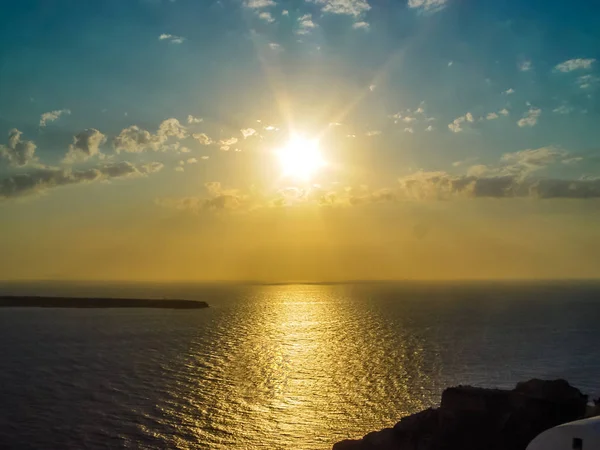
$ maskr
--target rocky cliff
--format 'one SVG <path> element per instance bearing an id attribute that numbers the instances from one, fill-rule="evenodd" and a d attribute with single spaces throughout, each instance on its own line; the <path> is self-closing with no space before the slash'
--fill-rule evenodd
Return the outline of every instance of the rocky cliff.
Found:
<path id="1" fill-rule="evenodd" d="M 587 397 L 564 380 L 547 381 L 535 379 L 521 383 L 511 390 L 489 389 L 466 386 L 450 387 L 443 392 L 440 407 L 429 409 L 401 419 L 394 427 L 372 432 L 358 440 L 346 440 L 335 444 L 332 450 L 524 450 L 529 442 L 542 431 L 560 424 L 582 418 L 586 414 Z"/>

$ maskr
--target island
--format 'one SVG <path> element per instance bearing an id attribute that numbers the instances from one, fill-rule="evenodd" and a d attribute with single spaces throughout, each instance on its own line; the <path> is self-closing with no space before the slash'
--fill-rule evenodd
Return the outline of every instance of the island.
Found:
<path id="1" fill-rule="evenodd" d="M 530 442 L 543 431 L 565 423 L 600 414 L 597 401 L 595 407 L 588 405 L 588 397 L 564 380 L 547 380 L 534 379 L 518 383 L 514 389 L 491 389 L 468 386 L 451 387 L 443 390 L 440 407 L 431 408 L 403 418 L 390 428 L 371 432 L 360 439 L 349 439 L 333 444 L 333 450 L 525 450 Z M 560 448 L 577 448 L 569 446 Z"/>
<path id="2" fill-rule="evenodd" d="M 0 307 L 37 308 L 146 308 L 169 309 L 202 309 L 210 307 L 207 303 L 203 301 L 171 299 L 150 299 L 116 298 L 76 297 L 32 296 L 0 296 Z"/>

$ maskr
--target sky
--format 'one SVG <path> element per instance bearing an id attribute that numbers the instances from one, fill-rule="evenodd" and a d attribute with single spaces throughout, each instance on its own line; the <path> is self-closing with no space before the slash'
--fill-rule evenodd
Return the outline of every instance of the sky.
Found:
<path id="1" fill-rule="evenodd" d="M 290 281 L 596 278 L 600 276 L 600 39 L 600 5 L 583 0 L 568 2 L 532 0 L 477 1 L 461 0 L 129 0 L 79 1 L 7 0 L 0 3 L 0 15 L 6 19 L 0 29 L 0 218 L 0 280 L 50 279 L 55 280 L 207 281 L 218 280 Z"/>

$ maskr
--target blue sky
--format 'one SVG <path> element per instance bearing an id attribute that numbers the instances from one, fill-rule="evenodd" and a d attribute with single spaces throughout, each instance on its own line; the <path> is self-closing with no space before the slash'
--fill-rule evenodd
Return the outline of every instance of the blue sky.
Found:
<path id="1" fill-rule="evenodd" d="M 81 1 L 5 0 L 0 6 L 5 21 L 0 29 L 0 137 L 0 206 L 11 219 L 12 228 L 34 216 L 39 219 L 71 202 L 79 207 L 119 214 L 133 205 L 149 209 L 221 209 L 302 202 L 349 204 L 431 198 L 491 198 L 594 199 L 600 197 L 600 28 L 600 5 L 585 1 L 331 0 L 129 0 Z M 275 152 L 295 133 L 317 139 L 329 167 L 315 174 L 309 182 L 285 178 L 278 170 Z M 578 211 L 597 208 L 589 200 Z"/>

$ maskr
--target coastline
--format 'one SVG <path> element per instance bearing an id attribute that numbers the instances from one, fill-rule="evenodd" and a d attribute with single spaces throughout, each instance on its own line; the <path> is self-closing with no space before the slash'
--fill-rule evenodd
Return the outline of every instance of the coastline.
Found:
<path id="1" fill-rule="evenodd" d="M 203 301 L 172 299 L 146 299 L 124 298 L 83 297 L 39 296 L 0 296 L 0 308 L 72 308 L 76 309 L 121 308 L 142 308 L 165 309 L 203 309 L 209 307 L 208 303 Z"/>

